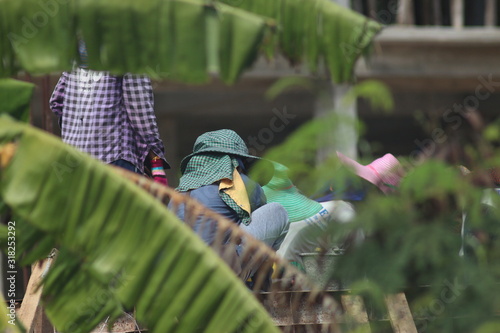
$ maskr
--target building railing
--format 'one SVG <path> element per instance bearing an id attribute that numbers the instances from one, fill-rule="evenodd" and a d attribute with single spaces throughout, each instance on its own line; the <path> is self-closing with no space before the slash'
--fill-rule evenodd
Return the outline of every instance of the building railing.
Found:
<path id="1" fill-rule="evenodd" d="M 472 1 L 468 0 L 351 0 L 351 8 L 384 24 L 394 24 L 424 26 L 450 26 L 458 29 L 469 26 L 475 26 L 494 27 L 498 25 L 499 10 L 498 0 L 476 0 Z"/>

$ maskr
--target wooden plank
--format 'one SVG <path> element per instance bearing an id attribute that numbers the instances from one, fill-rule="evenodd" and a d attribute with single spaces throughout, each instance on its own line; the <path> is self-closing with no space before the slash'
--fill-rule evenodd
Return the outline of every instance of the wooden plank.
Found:
<path id="1" fill-rule="evenodd" d="M 370 333 L 371 331 L 367 312 L 366 311 L 362 297 L 357 295 L 341 295 L 341 301 L 342 305 L 345 311 L 347 321 L 356 325 L 357 332 L 360 331 Z"/>
<path id="2" fill-rule="evenodd" d="M 404 293 L 400 293 L 392 295 L 388 295 L 385 300 L 388 311 L 389 316 L 394 333 L 418 333 L 407 301 L 406 297 Z"/>
<path id="3" fill-rule="evenodd" d="M 28 284 L 25 295 L 18 313 L 18 318 L 22 323 L 26 329 L 27 333 L 52 333 L 53 329 L 44 314 L 41 302 L 41 298 L 42 290 L 39 286 L 48 269 L 50 268 L 53 258 L 51 257 L 37 263 L 32 266 L 32 272 Z"/>

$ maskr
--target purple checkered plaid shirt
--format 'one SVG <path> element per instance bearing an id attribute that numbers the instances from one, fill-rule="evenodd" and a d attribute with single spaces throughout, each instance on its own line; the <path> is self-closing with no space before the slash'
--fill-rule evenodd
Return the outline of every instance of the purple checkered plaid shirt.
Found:
<path id="1" fill-rule="evenodd" d="M 60 119 L 62 140 L 106 163 L 110 163 L 119 159 L 123 159 L 133 164 L 142 172 L 144 171 L 144 162 L 149 150 L 165 160 L 165 167 L 168 167 L 164 154 L 164 147 L 159 135 L 153 105 L 153 94 L 150 80 L 145 76 L 126 74 L 122 76 L 114 76 L 104 72 L 77 68 L 70 73 L 64 72 L 56 86 L 50 100 L 50 106 L 52 110 Z"/>

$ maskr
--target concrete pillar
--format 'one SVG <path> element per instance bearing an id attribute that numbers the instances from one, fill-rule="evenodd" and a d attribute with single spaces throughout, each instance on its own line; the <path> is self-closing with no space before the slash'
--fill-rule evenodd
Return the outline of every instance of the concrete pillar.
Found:
<path id="1" fill-rule="evenodd" d="M 332 126 L 331 130 L 326 133 L 321 133 L 320 141 L 326 140 L 327 145 L 319 147 L 317 155 L 318 164 L 335 154 L 335 151 L 339 151 L 352 158 L 357 158 L 357 149 L 358 135 L 355 125 L 357 118 L 357 106 L 355 101 L 351 103 L 344 103 L 344 98 L 353 85 L 349 84 L 339 84 L 335 85 L 330 82 L 324 81 L 322 87 L 316 101 L 315 110 L 315 116 L 320 117 L 331 114 L 336 120 Z"/>
<path id="2" fill-rule="evenodd" d="M 357 116 L 357 109 L 356 102 L 349 104 L 342 104 L 343 100 L 348 91 L 352 88 L 352 84 L 341 84 L 335 85 L 330 82 L 324 82 L 323 87 L 318 97 L 317 96 L 315 115 L 321 116 L 332 112 L 338 120 L 329 133 L 325 133 L 327 139 L 331 144 L 325 147 L 321 147 L 318 151 L 317 160 L 320 163 L 337 151 L 340 151 L 350 157 L 357 158 L 357 139 L 358 135 L 354 126 Z M 351 0 L 332 0 L 345 7 L 351 8 Z"/>

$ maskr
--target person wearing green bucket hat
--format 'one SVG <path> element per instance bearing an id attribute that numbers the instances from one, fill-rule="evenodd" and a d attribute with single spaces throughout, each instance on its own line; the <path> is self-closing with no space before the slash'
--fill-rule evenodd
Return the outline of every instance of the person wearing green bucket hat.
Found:
<path id="1" fill-rule="evenodd" d="M 324 237 L 324 232 L 331 223 L 345 223 L 350 221 L 354 216 L 354 210 L 352 205 L 346 201 L 338 200 L 333 200 L 320 203 L 305 196 L 292 182 L 288 176 L 288 168 L 280 163 L 272 162 L 274 166 L 274 174 L 271 180 L 263 188 L 268 201 L 280 203 L 288 213 L 290 224 L 289 230 L 280 248 L 277 253 L 299 268 L 304 270 L 301 254 L 314 252 L 319 247 L 332 247 L 334 244 L 329 243 L 327 238 Z"/>
<path id="2" fill-rule="evenodd" d="M 228 129 L 222 129 L 204 133 L 197 138 L 193 148 L 193 152 L 182 159 L 180 168 L 182 175 L 178 186 L 176 190 L 187 194 L 212 210 L 235 222 L 249 234 L 262 241 L 275 250 L 278 250 L 289 228 L 287 211 L 278 203 L 268 203 L 261 186 L 247 175 L 249 168 L 253 168 L 255 164 L 262 163 L 265 168 L 272 168 L 271 162 L 249 154 L 248 148 L 243 140 L 235 131 Z M 209 244 L 213 241 L 216 227 L 211 228 L 203 228 L 202 239 Z M 178 209 L 176 213 L 180 219 L 184 219 L 183 209 Z"/>

